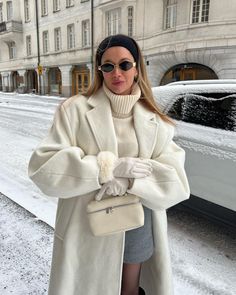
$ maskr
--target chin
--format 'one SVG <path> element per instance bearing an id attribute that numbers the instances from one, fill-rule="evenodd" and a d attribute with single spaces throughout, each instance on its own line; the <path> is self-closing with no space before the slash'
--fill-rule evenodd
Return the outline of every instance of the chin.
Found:
<path id="1" fill-rule="evenodd" d="M 118 95 L 128 95 L 132 92 L 131 91 L 130 89 L 126 90 L 128 89 L 116 89 L 112 90 L 112 92 Z"/>

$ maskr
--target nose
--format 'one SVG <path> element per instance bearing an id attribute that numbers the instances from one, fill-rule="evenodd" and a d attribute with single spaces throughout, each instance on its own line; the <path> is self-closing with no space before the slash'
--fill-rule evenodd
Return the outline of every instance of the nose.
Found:
<path id="1" fill-rule="evenodd" d="M 113 69 L 112 73 L 116 75 L 121 74 L 121 68 L 120 70 L 119 65 L 115 64 L 117 65 L 114 65 L 114 69 Z"/>

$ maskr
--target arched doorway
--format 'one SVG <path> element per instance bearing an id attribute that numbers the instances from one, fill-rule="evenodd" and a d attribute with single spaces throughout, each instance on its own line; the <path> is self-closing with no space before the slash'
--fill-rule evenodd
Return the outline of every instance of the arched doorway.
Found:
<path id="1" fill-rule="evenodd" d="M 53 68 L 50 68 L 48 72 L 48 93 L 54 95 L 60 95 L 61 93 L 62 83 L 61 72 L 59 68 L 57 67 Z"/>
<path id="2" fill-rule="evenodd" d="M 188 63 L 186 64 L 181 64 L 174 66 L 167 71 L 161 80 L 161 81 L 160 85 L 164 85 L 169 83 L 171 82 L 187 80 L 201 80 L 214 79 L 218 79 L 218 78 L 214 71 L 208 67 L 200 64 L 194 63 Z"/>
<path id="3" fill-rule="evenodd" d="M 17 71 L 13 71 L 15 72 L 12 72 L 11 77 L 12 75 L 12 91 L 16 91 L 17 89 L 20 85 L 20 83 L 23 83 L 23 77 L 20 77 L 18 72 Z"/>
<path id="4" fill-rule="evenodd" d="M 74 95 L 85 92 L 88 88 L 90 84 L 90 73 L 89 69 L 85 66 L 75 66 L 72 72 L 72 95 Z"/>
<path id="5" fill-rule="evenodd" d="M 33 70 L 27 70 L 26 75 L 26 86 L 27 92 L 31 92 L 38 93 L 38 82 L 37 75 L 36 71 L 32 69 Z"/>

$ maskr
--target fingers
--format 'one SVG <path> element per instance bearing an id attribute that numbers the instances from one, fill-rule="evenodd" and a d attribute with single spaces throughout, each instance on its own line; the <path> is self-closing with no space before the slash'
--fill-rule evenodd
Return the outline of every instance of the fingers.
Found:
<path id="1" fill-rule="evenodd" d="M 137 162 L 132 168 L 130 171 L 130 178 L 142 178 L 151 175 L 152 171 L 152 165 L 148 162 Z"/>
<path id="2" fill-rule="evenodd" d="M 128 157 L 124 157 L 119 159 L 119 165 L 114 169 L 113 174 L 115 177 L 128 178 L 142 178 L 150 175 L 152 171 L 152 167 L 151 162 L 146 159 Z"/>
<path id="3" fill-rule="evenodd" d="M 108 187 L 108 183 L 104 183 L 106 184 L 103 184 L 101 188 L 97 194 L 96 193 L 95 200 L 99 201 L 100 200 L 101 200 L 106 191 Z"/>
<path id="4" fill-rule="evenodd" d="M 142 162 L 144 163 L 136 163 L 133 167 L 133 169 L 141 169 L 149 171 L 152 171 L 152 166 L 151 164 L 147 162 Z"/>

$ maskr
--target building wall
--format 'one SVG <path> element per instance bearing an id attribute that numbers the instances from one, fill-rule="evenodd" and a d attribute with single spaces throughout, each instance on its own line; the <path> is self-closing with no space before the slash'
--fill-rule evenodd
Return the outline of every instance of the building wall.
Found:
<path id="1" fill-rule="evenodd" d="M 191 24 L 191 1 L 179 0 L 177 8 L 177 20 L 176 27 L 166 30 L 162 27 L 159 31 L 147 33 L 147 37 L 144 50 L 150 65 L 150 78 L 153 85 L 159 85 L 161 78 L 168 69 L 178 64 L 187 63 L 198 63 L 209 67 L 215 71 L 219 78 L 236 78 L 236 66 L 235 68 L 236 54 L 234 53 L 236 46 L 236 1 L 232 0 L 227 0 L 227 5 L 222 1 L 210 1 L 210 6 L 209 21 L 206 23 Z M 157 16 L 161 19 L 163 25 L 164 19 L 158 13 Z M 165 7 L 165 1 L 157 1 L 162 3 Z M 154 9 L 152 13 L 154 14 Z"/>
<path id="2" fill-rule="evenodd" d="M 227 0 L 227 6 L 223 0 L 210 0 L 209 20 L 205 23 L 191 24 L 191 14 L 192 0 L 177 0 L 177 9 L 176 26 L 165 30 L 165 22 L 166 0 L 94 0 L 94 48 L 106 35 L 106 13 L 111 10 L 119 8 L 121 17 L 120 22 L 120 33 L 128 34 L 128 23 L 127 10 L 129 5 L 134 7 L 134 37 L 140 45 L 148 65 L 148 72 L 152 85 L 159 85 L 164 74 L 171 68 L 179 64 L 197 63 L 211 68 L 219 78 L 236 78 L 236 0 Z M 61 72 L 62 94 L 68 96 L 72 94 L 72 86 L 74 77 L 72 73 L 75 67 L 79 70 L 91 70 L 91 47 L 82 47 L 82 21 L 91 18 L 91 1 L 82 2 L 78 0 L 74 0 L 74 6 L 66 8 L 66 0 L 60 0 L 60 11 L 53 13 L 53 1 L 48 1 L 48 13 L 45 17 L 41 15 L 41 0 L 38 0 L 40 53 L 40 63 L 43 68 L 43 74 L 38 81 L 42 87 L 42 92 L 47 93 L 49 88 L 48 73 L 51 68 L 58 68 Z M 22 23 L 20 31 L 16 29 L 8 32 L 0 32 L 0 71 L 3 90 L 12 90 L 13 81 L 11 82 L 12 72 L 17 70 L 24 79 L 22 85 L 27 83 L 26 79 L 27 71 L 32 70 L 37 74 L 38 59 L 37 50 L 36 17 L 35 1 L 30 1 L 30 22 L 25 22 L 24 0 L 13 1 L 13 20 Z M 72 50 L 67 48 L 67 26 L 73 23 L 75 27 L 75 46 Z M 59 52 L 55 52 L 54 31 L 57 26 L 61 28 L 62 47 Z M 44 54 L 42 50 L 42 37 L 43 31 L 49 31 L 49 52 Z M 7 43 L 15 39 L 16 47 L 16 57 L 9 61 L 9 51 Z M 32 55 L 26 56 L 26 38 L 30 34 L 32 42 Z M 0 0 L 3 5 L 4 22 L 6 20 L 6 0 Z"/>

